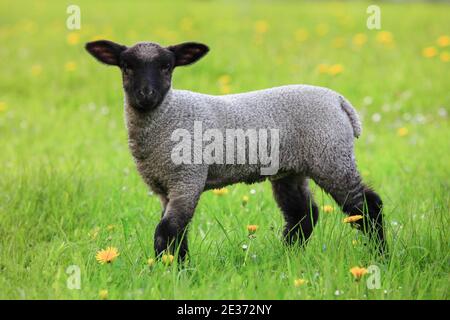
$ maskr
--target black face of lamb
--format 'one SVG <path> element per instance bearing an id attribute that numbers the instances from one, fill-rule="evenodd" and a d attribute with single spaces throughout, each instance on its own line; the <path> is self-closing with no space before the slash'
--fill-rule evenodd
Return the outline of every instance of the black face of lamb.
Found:
<path id="1" fill-rule="evenodd" d="M 164 99 L 171 86 L 172 73 L 175 67 L 187 65 L 193 63 L 205 55 L 209 50 L 207 46 L 199 43 L 189 42 L 167 47 L 162 47 L 155 43 L 139 43 L 129 48 L 125 46 L 105 40 L 90 42 L 86 44 L 86 50 L 98 60 L 103 63 L 120 67 L 123 78 L 123 85 L 128 102 L 133 108 L 142 112 L 150 111 L 159 106 Z"/>
<path id="2" fill-rule="evenodd" d="M 141 44 L 133 47 L 124 51 L 121 56 L 120 67 L 122 71 L 123 81 L 123 86 L 127 96 L 127 99 L 131 106 L 141 111 L 149 111 L 160 105 L 165 96 L 170 88 L 175 59 L 173 53 L 166 49 L 156 46 L 145 45 Z"/>

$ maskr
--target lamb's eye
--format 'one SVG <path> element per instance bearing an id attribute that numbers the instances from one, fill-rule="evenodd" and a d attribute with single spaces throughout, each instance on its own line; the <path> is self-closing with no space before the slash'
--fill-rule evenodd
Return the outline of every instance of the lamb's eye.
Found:
<path id="1" fill-rule="evenodd" d="M 124 64 L 123 66 L 122 64 L 122 68 L 125 74 L 129 74 L 133 71 L 132 70 L 128 64 Z"/>
<path id="2" fill-rule="evenodd" d="M 167 72 L 170 70 L 171 66 L 168 62 L 167 64 L 162 65 L 162 71 Z"/>

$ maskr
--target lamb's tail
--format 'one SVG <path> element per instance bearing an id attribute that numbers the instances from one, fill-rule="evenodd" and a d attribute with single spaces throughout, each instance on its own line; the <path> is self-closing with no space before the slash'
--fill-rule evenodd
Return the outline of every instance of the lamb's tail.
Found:
<path id="1" fill-rule="evenodd" d="M 361 135 L 362 129 L 362 127 L 361 122 L 357 113 L 353 106 L 344 97 L 340 96 L 341 103 L 341 107 L 347 115 L 349 119 L 353 129 L 354 137 L 357 138 Z"/>

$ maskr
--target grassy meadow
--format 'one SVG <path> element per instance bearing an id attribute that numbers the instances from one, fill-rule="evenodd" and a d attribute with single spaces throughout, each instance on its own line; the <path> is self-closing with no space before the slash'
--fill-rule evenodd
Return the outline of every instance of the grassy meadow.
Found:
<path id="1" fill-rule="evenodd" d="M 0 299 L 391 299 L 448 299 L 450 295 L 449 232 L 450 178 L 450 5 L 418 3 L 408 5 L 378 2 L 381 9 L 381 30 L 369 30 L 366 26 L 368 2 L 226 1 L 75 1 L 81 10 L 81 30 L 68 30 L 66 25 L 68 1 L 15 1 L 0 1 L 0 262 Z M 119 70 L 98 64 L 84 49 L 84 42 L 103 38 L 129 45 L 141 41 L 152 41 L 167 45 L 192 40 L 207 43 L 212 51 L 197 64 L 174 71 L 173 87 L 213 94 L 235 93 L 288 84 L 309 84 L 329 87 L 345 95 L 357 109 L 363 121 L 363 134 L 356 142 L 356 157 L 365 181 L 379 192 L 384 202 L 390 257 L 384 261 L 369 251 L 360 233 L 343 222 L 344 216 L 331 198 L 312 183 L 317 203 L 321 209 L 319 222 L 306 249 L 286 247 L 281 241 L 282 217 L 273 199 L 269 183 L 229 186 L 225 192 L 207 192 L 203 194 L 190 229 L 190 262 L 182 266 L 153 263 L 153 233 L 160 216 L 160 201 L 151 194 L 136 172 L 128 147 L 123 115 L 123 96 Z M 356 282 L 349 269 L 356 266 L 367 268 L 372 265 L 379 268 L 380 288 L 371 290 L 366 284 L 369 274 Z M 114 246 L 120 254 L 111 264 L 100 264 L 96 259 L 97 251 Z M 73 265 L 80 270 L 81 285 L 79 290 L 67 287 Z M 253 238 L 248 237 L 247 225 L 259 225 Z"/>

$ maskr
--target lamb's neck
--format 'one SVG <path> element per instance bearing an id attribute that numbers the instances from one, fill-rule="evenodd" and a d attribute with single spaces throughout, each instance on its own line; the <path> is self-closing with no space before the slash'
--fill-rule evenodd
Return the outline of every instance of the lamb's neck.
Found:
<path id="1" fill-rule="evenodd" d="M 142 112 L 131 106 L 126 96 L 125 97 L 125 114 L 126 124 L 130 138 L 131 138 L 136 134 L 141 134 L 142 130 L 150 131 L 153 126 L 157 124 L 159 119 L 165 115 L 169 111 L 173 97 L 173 91 L 174 90 L 170 89 L 165 96 L 163 100 L 160 105 L 153 110 L 146 112 Z"/>

